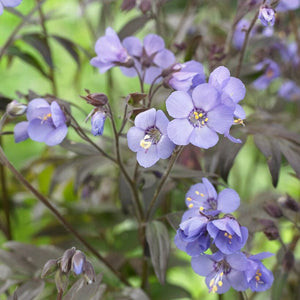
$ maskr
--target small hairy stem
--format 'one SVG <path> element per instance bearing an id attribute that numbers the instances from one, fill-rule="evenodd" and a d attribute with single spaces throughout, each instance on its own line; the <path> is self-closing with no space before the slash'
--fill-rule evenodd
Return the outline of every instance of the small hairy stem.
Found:
<path id="1" fill-rule="evenodd" d="M 40 22 L 44 36 L 45 36 L 45 42 L 46 46 L 49 50 L 49 57 L 51 61 L 53 61 L 52 57 L 52 53 L 51 48 L 49 42 L 49 35 L 45 24 L 46 22 L 45 17 L 43 13 L 42 8 L 41 6 L 38 6 L 38 9 L 40 18 Z M 54 66 L 49 66 L 49 78 L 52 84 L 52 93 L 57 96 L 57 87 L 56 83 L 55 78 Z M 36 0 L 38 5 L 41 1 L 42 0 Z"/>
<path id="2" fill-rule="evenodd" d="M 109 269 L 112 271 L 121 282 L 130 287 L 130 285 L 126 278 L 107 261 L 105 259 L 97 250 L 84 239 L 60 213 L 51 203 L 48 199 L 32 186 L 14 166 L 10 162 L 3 151 L 2 147 L 0 147 L 0 159 L 3 165 L 7 167 L 13 174 L 17 180 L 23 184 L 34 196 L 46 206 L 61 223 L 64 227 L 66 229 L 75 237 L 100 261 Z"/>
<path id="3" fill-rule="evenodd" d="M 154 206 L 163 187 L 168 177 L 168 176 L 174 165 L 183 148 L 183 146 L 177 146 L 174 151 L 169 162 L 169 164 L 162 177 L 159 184 L 155 191 L 152 199 L 147 210 L 146 215 L 146 221 L 148 221 L 152 211 L 152 209 Z"/>
<path id="4" fill-rule="evenodd" d="M 144 93 L 144 84 L 143 79 L 139 71 L 135 65 L 134 64 L 134 68 L 137 73 L 140 85 L 141 93 Z"/>
<path id="5" fill-rule="evenodd" d="M 251 22 L 251 23 L 247 31 L 246 32 L 245 37 L 242 48 L 241 50 L 238 64 L 235 76 L 238 77 L 239 77 L 241 70 L 243 62 L 243 60 L 247 46 L 247 45 L 251 31 L 253 28 L 257 19 L 259 14 L 259 10 L 258 10 L 255 15 Z"/>
<path id="6" fill-rule="evenodd" d="M 118 165 L 119 167 L 130 187 L 133 195 L 134 200 L 133 203 L 137 211 L 137 216 L 139 220 L 142 220 L 143 216 L 143 211 L 139 198 L 138 192 L 135 183 L 130 177 L 124 166 L 121 158 L 119 141 L 119 137 L 118 133 L 114 119 L 113 113 L 109 104 L 107 104 L 111 118 L 110 117 L 112 125 L 115 141 L 115 146 L 117 158 Z"/>
<path id="7" fill-rule="evenodd" d="M 6 42 L 3 46 L 0 51 L 0 60 L 5 53 L 9 46 L 13 43 L 16 36 L 18 32 L 19 32 L 26 22 L 28 22 L 33 15 L 40 7 L 46 0 L 42 0 L 26 15 L 28 16 L 24 17 L 20 23 L 14 30 L 9 37 Z"/>
<path id="8" fill-rule="evenodd" d="M 155 83 L 161 76 L 162 75 L 157 75 L 159 76 L 155 77 L 150 87 L 148 95 L 148 101 L 147 108 L 150 108 L 152 103 L 153 97 L 157 91 L 161 88 L 163 84 L 159 84 L 153 91 L 153 89 L 155 85 Z"/>

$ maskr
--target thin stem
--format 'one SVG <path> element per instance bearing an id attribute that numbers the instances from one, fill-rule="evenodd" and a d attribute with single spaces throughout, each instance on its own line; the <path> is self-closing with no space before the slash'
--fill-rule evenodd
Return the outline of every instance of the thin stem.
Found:
<path id="1" fill-rule="evenodd" d="M 121 158 L 119 141 L 119 137 L 118 133 L 114 119 L 113 113 L 109 104 L 107 104 L 111 118 L 112 128 L 113 126 L 113 131 L 115 139 L 115 146 L 117 158 L 118 166 L 119 164 L 120 169 L 128 183 L 129 184 L 133 194 L 134 199 L 133 203 L 134 203 L 137 210 L 137 216 L 139 220 L 142 220 L 143 216 L 143 211 L 139 198 L 138 192 L 135 185 L 134 181 L 132 180 L 131 179 L 124 166 Z"/>
<path id="2" fill-rule="evenodd" d="M 42 8 L 40 5 L 38 8 L 40 18 L 40 22 L 44 36 L 45 36 L 45 44 L 46 46 L 49 50 L 49 56 L 50 61 L 53 61 L 52 57 L 52 53 L 49 42 L 49 36 L 45 23 L 46 22 L 45 17 L 43 13 Z M 51 66 L 50 64 L 49 69 L 49 78 L 52 84 L 52 93 L 57 96 L 57 87 L 55 79 L 54 65 Z M 42 0 L 36 0 L 38 5 L 41 1 Z"/>
<path id="3" fill-rule="evenodd" d="M 152 211 L 152 209 L 156 203 L 156 202 L 161 191 L 167 179 L 169 174 L 173 167 L 177 159 L 183 148 L 183 146 L 177 146 L 174 151 L 169 162 L 169 164 L 162 177 L 159 184 L 155 191 L 152 199 L 147 210 L 146 215 L 146 221 L 148 221 Z"/>
<path id="4" fill-rule="evenodd" d="M 248 29 L 245 34 L 245 38 L 243 44 L 240 54 L 239 60 L 235 76 L 238 77 L 239 77 L 243 62 L 243 60 L 245 53 L 247 45 L 249 39 L 250 33 L 254 26 L 259 14 L 259 10 L 258 10 L 255 15 L 251 22 L 251 23 Z"/>
<path id="5" fill-rule="evenodd" d="M 33 15 L 39 8 L 43 3 L 47 1 L 48 0 L 41 0 L 29 13 L 26 17 L 23 18 L 21 22 L 14 30 L 9 37 L 6 42 L 3 46 L 0 51 L 0 60 L 5 53 L 8 47 L 11 45 L 15 38 L 17 34 L 26 22 L 28 22 Z"/>
<path id="6" fill-rule="evenodd" d="M 141 93 L 144 93 L 144 86 L 143 79 L 139 71 L 135 65 L 134 64 L 134 68 L 137 73 L 140 85 Z"/>
<path id="7" fill-rule="evenodd" d="M 149 98 L 147 108 L 150 108 L 151 106 L 153 97 L 158 90 L 163 86 L 163 84 L 159 84 L 154 90 L 153 92 L 152 89 L 153 85 L 152 84 L 149 92 L 149 93 L 148 100 Z M 158 79 L 160 77 L 159 75 Z"/>
<path id="8" fill-rule="evenodd" d="M 110 264 L 97 250 L 84 239 L 60 213 L 51 203 L 48 199 L 32 186 L 14 166 L 10 162 L 3 151 L 2 147 L 0 147 L 0 159 L 3 165 L 7 167 L 13 174 L 17 180 L 23 184 L 34 196 L 46 206 L 61 223 L 64 227 L 66 229 L 74 236 L 100 261 L 109 269 L 112 271 L 121 282 L 130 287 L 130 284 L 124 276 Z"/>
<path id="9" fill-rule="evenodd" d="M 1 188 L 1 192 L 3 208 L 5 216 L 5 223 L 6 227 L 5 230 L 5 234 L 8 240 L 12 240 L 11 222 L 10 217 L 10 206 L 8 194 L 7 189 L 7 181 L 5 169 L 3 165 L 0 165 L 0 176 Z M 0 147 L 2 146 L 2 142 L 1 137 L 0 135 Z"/>
<path id="10" fill-rule="evenodd" d="M 62 300 L 63 296 L 63 291 L 61 288 L 58 292 L 57 296 L 57 300 Z"/>

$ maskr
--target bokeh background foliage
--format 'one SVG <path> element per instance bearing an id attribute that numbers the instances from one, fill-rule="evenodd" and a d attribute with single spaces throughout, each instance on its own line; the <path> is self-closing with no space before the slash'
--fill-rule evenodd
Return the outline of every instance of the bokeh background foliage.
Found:
<path id="1" fill-rule="evenodd" d="M 167 45 L 176 49 L 179 58 L 183 60 L 197 58 L 209 71 L 218 64 L 217 58 L 210 59 L 212 44 L 222 45 L 235 13 L 238 1 L 209 1 L 183 0 L 161 1 L 155 18 L 136 9 L 125 12 L 121 10 L 122 1 L 97 0 L 47 0 L 42 5 L 44 22 L 48 36 L 47 40 L 40 21 L 40 15 L 36 12 L 17 34 L 0 61 L 1 91 L 1 111 L 12 98 L 25 101 L 39 95 L 52 94 L 71 103 L 72 114 L 83 127 L 90 131 L 89 122 L 85 124 L 84 120 L 91 108 L 79 97 L 86 94 L 85 89 L 107 94 L 114 109 L 121 116 L 126 95 L 139 91 L 138 79 L 127 78 L 116 68 L 105 74 L 99 74 L 88 62 L 94 55 L 94 46 L 96 39 L 103 35 L 106 27 L 111 26 L 122 36 L 135 35 L 142 38 L 151 31 L 164 36 Z M 166 224 L 170 238 L 170 252 L 165 284 L 160 285 L 151 267 L 147 292 L 152 299 L 239 299 L 239 295 L 231 291 L 222 297 L 208 293 L 203 279 L 192 271 L 188 256 L 176 249 L 172 241 L 176 227 L 180 221 L 180 214 L 185 208 L 183 199 L 190 185 L 199 182 L 203 176 L 210 176 L 216 185 L 218 179 L 220 189 L 227 185 L 238 192 L 243 202 L 238 212 L 240 222 L 250 230 L 250 240 L 247 244 L 247 250 L 277 252 L 277 257 L 270 258 L 265 264 L 276 274 L 274 288 L 259 295 L 251 295 L 249 299 L 297 299 L 300 294 L 297 282 L 299 278 L 299 264 L 295 263 L 294 269 L 288 276 L 280 264 L 285 248 L 290 245 L 296 261 L 300 259 L 299 236 L 294 224 L 288 220 L 273 220 L 280 230 L 280 238 L 270 242 L 263 233 L 263 228 L 257 220 L 270 218 L 263 209 L 264 203 L 275 202 L 280 197 L 288 194 L 298 201 L 300 196 L 299 176 L 300 170 L 299 103 L 282 103 L 273 95 L 271 87 L 266 93 L 259 93 L 249 88 L 244 102 L 249 118 L 245 127 L 235 130 L 243 140 L 243 145 L 233 145 L 226 154 L 228 141 L 223 141 L 210 151 L 194 153 L 194 149 L 189 149 L 181 163 L 193 166 L 194 170 L 183 169 L 178 163 L 165 190 L 163 204 L 158 207 L 157 218 Z M 97 273 L 104 274 L 96 279 L 95 299 L 147 299 L 140 289 L 143 256 L 138 237 L 138 226 L 131 216 L 128 207 L 128 188 L 118 169 L 91 148 L 83 145 L 76 134 L 70 130 L 66 141 L 60 146 L 50 148 L 30 140 L 15 145 L 12 132 L 16 120 L 11 120 L 5 127 L 5 135 L 0 136 L 2 146 L 8 158 L 36 189 L 48 197 L 64 216 L 115 268 L 119 270 L 136 289 L 124 287 L 107 268 L 86 251 Z M 16 287 L 20 286 L 17 299 L 54 299 L 55 286 L 52 279 L 42 281 L 39 276 L 44 263 L 51 258 L 59 257 L 65 249 L 75 246 L 79 249 L 86 250 L 21 183 L 15 180 L 11 173 L 1 165 L 1 223 L 0 241 L 3 246 L 0 255 L 0 299 L 11 299 Z M 0 19 L 0 45 L 4 45 L 13 31 L 25 15 L 35 7 L 37 1 L 23 0 L 22 5 L 4 12 Z M 274 139 L 292 142 L 294 147 L 286 148 L 281 162 L 268 161 L 267 144 Z M 144 173 L 144 194 L 151 193 L 153 181 L 162 169 L 162 165 Z M 111 127 L 107 123 L 103 137 L 94 140 L 108 150 L 112 146 Z M 162 90 L 154 100 L 161 106 L 169 94 L 169 90 Z M 246 63 L 241 78 L 244 82 L 259 75 L 250 74 Z M 264 120 L 269 118 L 271 124 L 277 121 L 281 127 L 273 132 Z M 289 218 L 299 223 L 299 214 L 287 211 Z M 174 47 L 174 42 L 185 42 L 185 51 Z M 235 68 L 237 64 L 233 58 L 228 63 L 228 67 Z M 129 153 L 124 139 L 123 153 Z M 81 300 L 79 293 L 70 296 Z M 289 129 L 293 129 L 294 135 L 290 135 Z M 6 199 L 10 207 L 4 207 Z M 71 283 L 78 279 L 71 278 Z"/>

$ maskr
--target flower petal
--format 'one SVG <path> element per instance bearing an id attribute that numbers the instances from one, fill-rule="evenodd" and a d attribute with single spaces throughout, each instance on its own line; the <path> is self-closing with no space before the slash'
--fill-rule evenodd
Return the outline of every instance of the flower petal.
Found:
<path id="1" fill-rule="evenodd" d="M 55 101 L 54 100 L 51 104 L 51 113 L 53 122 L 56 127 L 58 127 L 66 123 L 66 118 L 58 103 Z"/>
<path id="2" fill-rule="evenodd" d="M 190 140 L 190 136 L 193 130 L 193 127 L 187 119 L 175 119 L 170 122 L 169 122 L 167 130 L 170 140 L 177 145 L 185 145 L 189 144 Z"/>
<path id="3" fill-rule="evenodd" d="M 169 114 L 171 116 L 175 118 L 187 118 L 192 110 L 194 109 L 194 106 L 191 98 L 189 94 L 185 92 L 181 91 L 175 91 L 170 94 L 166 101 L 166 107 Z"/>
<path id="4" fill-rule="evenodd" d="M 196 257 L 192 257 L 191 261 L 191 265 L 194 271 L 201 276 L 206 276 L 211 272 L 213 271 L 214 267 L 214 261 L 213 261 L 206 255 L 200 255 Z"/>
<path id="5" fill-rule="evenodd" d="M 165 159 L 169 157 L 172 153 L 175 147 L 175 144 L 167 137 L 169 136 L 163 135 L 160 140 L 158 144 L 157 145 L 157 151 L 160 158 Z"/>
<path id="6" fill-rule="evenodd" d="M 127 37 L 121 42 L 126 49 L 128 53 L 132 56 L 139 57 L 142 55 L 142 51 L 143 47 L 141 42 L 138 38 L 131 36 Z"/>
<path id="7" fill-rule="evenodd" d="M 218 92 L 214 86 L 210 84 L 206 83 L 204 83 L 195 87 L 195 88 L 192 93 L 192 97 L 194 105 L 196 108 L 200 108 L 207 112 L 211 110 L 213 108 L 220 103 L 221 100 Z"/>
<path id="8" fill-rule="evenodd" d="M 153 108 L 152 108 L 137 115 L 134 122 L 136 127 L 145 130 L 150 127 L 151 127 L 155 124 L 156 118 L 156 110 Z"/>
<path id="9" fill-rule="evenodd" d="M 41 122 L 43 121 L 38 119 L 34 119 L 30 121 L 28 127 L 28 134 L 31 139 L 38 142 L 45 142 L 47 138 L 48 135 L 55 129 L 52 125 L 47 122 Z"/>
<path id="10" fill-rule="evenodd" d="M 141 149 L 140 143 L 143 138 L 144 138 L 145 134 L 145 132 L 139 128 L 135 127 L 131 127 L 128 132 L 127 135 L 128 146 L 131 151 L 136 152 Z"/>
<path id="11" fill-rule="evenodd" d="M 240 203 L 240 198 L 236 191 L 228 188 L 221 191 L 218 196 L 218 204 L 217 209 L 223 212 L 224 213 L 230 213 L 234 211 L 239 207 Z"/>
<path id="12" fill-rule="evenodd" d="M 206 126 L 202 127 L 198 127 L 194 128 L 190 136 L 190 143 L 198 147 L 202 148 L 207 149 L 214 146 L 218 142 L 219 138 L 216 132 Z"/>
<path id="13" fill-rule="evenodd" d="M 226 67 L 222 66 L 221 66 L 217 68 L 210 74 L 209 80 L 208 82 L 213 85 L 216 89 L 220 91 L 222 87 L 223 82 L 230 77 L 230 73 L 228 69 Z"/>
<path id="14" fill-rule="evenodd" d="M 159 51 L 164 49 L 165 45 L 164 40 L 159 36 L 155 34 L 149 34 L 143 39 L 144 48 L 147 54 L 150 56 L 155 53 Z"/>
<path id="15" fill-rule="evenodd" d="M 154 145 L 153 144 L 150 148 L 145 150 L 146 149 L 139 150 L 137 153 L 137 160 L 140 165 L 146 168 L 153 166 L 159 159 L 159 157 L 157 151 L 157 147 Z"/>
<path id="16" fill-rule="evenodd" d="M 233 110 L 224 105 L 219 105 L 212 110 L 207 113 L 208 120 L 207 123 L 208 126 L 217 132 L 222 134 L 228 132 L 234 121 L 233 116 Z"/>
<path id="17" fill-rule="evenodd" d="M 50 132 L 47 137 L 46 136 L 45 142 L 48 146 L 52 146 L 60 144 L 66 136 L 68 131 L 68 126 L 67 128 L 66 124 L 63 124 L 58 127 Z"/>
<path id="18" fill-rule="evenodd" d="M 30 137 L 29 136 L 27 130 L 29 123 L 30 122 L 25 121 L 18 123 L 17 123 L 14 128 L 14 138 L 16 143 L 18 143 L 25 140 Z"/>
<path id="19" fill-rule="evenodd" d="M 26 116 L 29 121 L 35 118 L 42 117 L 42 115 L 48 112 L 50 113 L 50 106 L 48 102 L 44 99 L 40 98 L 36 98 L 29 102 L 27 109 Z"/>

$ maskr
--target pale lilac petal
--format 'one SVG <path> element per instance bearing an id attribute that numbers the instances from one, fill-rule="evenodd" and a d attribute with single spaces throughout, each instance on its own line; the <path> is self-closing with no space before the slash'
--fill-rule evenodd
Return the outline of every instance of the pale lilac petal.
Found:
<path id="1" fill-rule="evenodd" d="M 35 118 L 40 117 L 45 113 L 49 111 L 50 114 L 50 106 L 48 102 L 44 99 L 40 98 L 36 98 L 29 102 L 27 109 L 26 116 L 29 121 Z M 44 109 L 44 110 L 39 110 L 42 111 L 44 112 L 41 115 L 38 109 Z"/>
<path id="2" fill-rule="evenodd" d="M 149 57 L 150 56 L 155 53 L 159 51 L 164 49 L 165 45 L 164 40 L 159 36 L 155 34 L 148 34 L 144 39 L 143 44 L 144 42 L 144 48 Z"/>
<path id="3" fill-rule="evenodd" d="M 225 81 L 223 85 L 224 87 L 222 91 L 224 93 L 230 97 L 235 103 L 237 103 L 241 100 L 244 99 L 246 93 L 246 89 L 245 86 L 240 79 L 233 77 L 231 77 Z"/>
<path id="4" fill-rule="evenodd" d="M 141 149 L 140 143 L 143 138 L 144 138 L 145 134 L 144 130 L 142 130 L 139 128 L 135 127 L 131 127 L 128 132 L 127 135 L 128 146 L 131 151 L 136 152 Z"/>
<path id="5" fill-rule="evenodd" d="M 61 124 L 60 126 L 50 132 L 47 136 L 45 140 L 45 142 L 48 146 L 52 146 L 60 144 L 66 136 L 68 131 L 68 126 L 67 128 L 66 124 Z"/>
<path id="6" fill-rule="evenodd" d="M 159 110 L 156 113 L 156 122 L 155 124 L 157 128 L 158 128 L 160 132 L 166 135 L 167 133 L 167 128 L 169 121 L 167 117 L 166 116 L 163 111 Z"/>
<path id="7" fill-rule="evenodd" d="M 126 49 L 128 53 L 132 56 L 139 57 L 142 55 L 142 51 L 143 47 L 141 42 L 138 38 L 130 36 L 131 37 L 126 37 L 122 42 L 123 45 Z"/>
<path id="8" fill-rule="evenodd" d="M 154 125 L 156 120 L 156 110 L 153 108 L 152 108 L 137 115 L 134 122 L 136 127 L 145 130 L 150 127 Z"/>
<path id="9" fill-rule="evenodd" d="M 214 86 L 214 87 L 220 91 L 220 90 L 222 87 L 223 82 L 230 77 L 230 73 L 228 69 L 226 67 L 222 66 L 221 66 L 217 68 L 210 74 L 208 82 Z"/>
<path id="10" fill-rule="evenodd" d="M 206 255 L 200 255 L 196 257 L 192 257 L 191 261 L 191 265 L 194 271 L 201 276 L 207 276 L 214 268 L 214 261 L 213 261 Z"/>
<path id="11" fill-rule="evenodd" d="M 202 127 L 198 127 L 194 128 L 190 136 L 190 143 L 201 148 L 207 149 L 214 146 L 218 142 L 219 138 L 217 134 L 211 129 L 206 126 Z"/>
<path id="12" fill-rule="evenodd" d="M 250 256 L 249 259 L 256 260 L 262 260 L 266 258 L 268 258 L 275 255 L 273 254 L 275 253 L 266 252 L 262 252 L 260 253 L 259 253 L 255 255 Z"/>
<path id="13" fill-rule="evenodd" d="M 234 115 L 236 117 L 242 119 L 242 120 L 246 118 L 246 114 L 243 108 L 238 104 L 237 104 L 235 108 Z"/>
<path id="14" fill-rule="evenodd" d="M 174 119 L 168 124 L 168 128 L 167 129 L 168 135 L 171 141 L 177 145 L 185 145 L 189 144 L 190 140 L 190 136 L 194 128 L 187 119 Z"/>
<path id="15" fill-rule="evenodd" d="M 200 108 L 207 112 L 213 108 L 220 103 L 220 99 L 219 94 L 215 87 L 213 85 L 206 83 L 204 83 L 199 85 L 193 90 L 192 95 L 193 102 L 196 108 Z"/>
<path id="16" fill-rule="evenodd" d="M 207 195 L 207 199 L 217 199 L 218 194 L 217 193 L 214 187 L 211 183 L 207 178 L 202 178 L 202 181 L 207 191 L 206 193 Z"/>
<path id="17" fill-rule="evenodd" d="M 6 7 L 14 7 L 18 5 L 23 1 L 21 0 L 1 0 L 2 4 Z"/>
<path id="18" fill-rule="evenodd" d="M 171 93 L 171 95 L 167 98 L 166 103 L 166 107 L 169 114 L 171 116 L 175 118 L 187 118 L 192 110 L 194 109 L 194 106 L 191 98 L 189 94 L 185 92 L 181 91 L 176 91 Z"/>
<path id="19" fill-rule="evenodd" d="M 162 80 L 161 76 L 162 72 L 162 68 L 157 67 L 153 66 L 151 66 L 145 70 L 144 77 L 144 82 L 148 84 L 151 84 L 160 82 Z"/>
<path id="20" fill-rule="evenodd" d="M 120 67 L 121 70 L 124 75 L 128 77 L 133 77 L 137 76 L 137 73 L 135 69 L 134 68 Z"/>
<path id="21" fill-rule="evenodd" d="M 162 68 L 167 68 L 171 66 L 171 65 L 175 63 L 176 59 L 175 60 L 175 55 L 169 50 L 168 49 L 164 49 L 164 50 L 158 52 L 155 56 L 153 62 L 158 66 Z"/>
<path id="22" fill-rule="evenodd" d="M 56 101 L 53 101 L 51 104 L 51 113 L 53 122 L 56 128 L 57 127 L 58 127 L 64 124 L 65 124 L 66 120 L 65 116 L 59 105 Z"/>
<path id="23" fill-rule="evenodd" d="M 234 120 L 233 117 L 233 111 L 229 108 L 224 105 L 219 105 L 212 110 L 207 113 L 208 120 L 207 123 L 208 126 L 213 129 L 217 132 L 222 134 L 229 131 L 229 129 L 232 125 Z"/>
<path id="24" fill-rule="evenodd" d="M 159 157 L 157 151 L 157 147 L 154 145 L 153 145 L 148 149 L 143 149 L 137 152 L 137 160 L 140 165 L 146 168 L 153 166 L 159 159 Z"/>
<path id="25" fill-rule="evenodd" d="M 47 137 L 53 130 L 54 129 L 52 125 L 47 122 L 42 122 L 41 120 L 37 119 L 33 119 L 33 120 L 29 122 L 28 129 L 28 134 L 31 139 L 38 142 L 45 142 Z"/>
<path id="26" fill-rule="evenodd" d="M 231 254 L 226 257 L 227 262 L 235 269 L 241 271 L 243 271 L 247 269 L 248 263 L 246 256 L 242 253 L 240 252 L 235 253 Z"/>
<path id="27" fill-rule="evenodd" d="M 225 189 L 221 191 L 218 196 L 218 204 L 217 209 L 223 212 L 224 213 L 230 213 L 234 211 L 239 207 L 240 203 L 240 198 L 238 194 L 232 189 Z"/>
<path id="28" fill-rule="evenodd" d="M 29 136 L 27 130 L 29 123 L 30 122 L 25 121 L 18 123 L 17 123 L 14 128 L 14 138 L 16 143 L 18 143 L 25 140 L 30 137 Z"/>
<path id="29" fill-rule="evenodd" d="M 90 62 L 91 65 L 98 68 L 100 73 L 104 73 L 108 70 L 115 66 L 115 64 L 111 62 L 103 62 L 99 57 L 95 57 L 91 59 Z"/>
<path id="30" fill-rule="evenodd" d="M 172 153 L 175 147 L 175 144 L 172 142 L 170 140 L 166 135 L 163 135 L 160 140 L 158 144 L 157 145 L 157 151 L 160 158 L 165 159 L 169 157 Z"/>
<path id="31" fill-rule="evenodd" d="M 232 269 L 230 273 L 227 276 L 228 279 L 232 287 L 237 291 L 244 291 L 248 288 L 248 284 L 245 273 L 243 272 Z"/>

